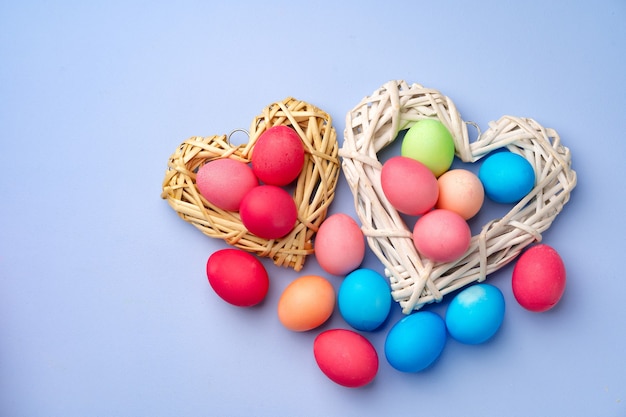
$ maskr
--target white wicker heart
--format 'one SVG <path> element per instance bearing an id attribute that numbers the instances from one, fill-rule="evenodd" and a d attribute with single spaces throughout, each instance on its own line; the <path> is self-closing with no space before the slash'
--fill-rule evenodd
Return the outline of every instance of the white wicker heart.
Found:
<path id="1" fill-rule="evenodd" d="M 511 262 L 529 244 L 541 240 L 542 232 L 548 229 L 569 199 L 576 182 L 576 173 L 571 168 L 571 157 L 569 149 L 563 146 L 556 131 L 542 126 L 532 119 L 505 116 L 490 124 L 488 130 L 481 134 L 477 140 L 470 143 L 467 127 L 451 100 L 437 91 L 414 84 L 409 85 L 404 81 L 391 81 L 364 99 L 347 114 L 344 142 L 339 154 L 342 158 L 342 168 L 354 196 L 355 207 L 370 248 L 383 264 L 391 285 L 392 296 L 401 306 L 404 313 L 408 314 L 429 303 L 440 301 L 444 295 L 474 282 L 485 280 L 488 274 Z M 505 148 L 526 158 L 536 171 L 536 183 L 532 191 L 502 218 L 493 220 L 484 225 L 480 233 L 472 237 L 470 248 L 460 259 L 449 263 L 432 263 L 418 254 L 413 243 L 412 234 L 397 211 L 387 202 L 382 191 L 380 180 L 381 164 L 376 156 L 380 150 L 394 141 L 398 132 L 425 118 L 438 119 L 446 126 L 454 138 L 457 156 L 464 162 L 475 162 L 493 150 Z"/>

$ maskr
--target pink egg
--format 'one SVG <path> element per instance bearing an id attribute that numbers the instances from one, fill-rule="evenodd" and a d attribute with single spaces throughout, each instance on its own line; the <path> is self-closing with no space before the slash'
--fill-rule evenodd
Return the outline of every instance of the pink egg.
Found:
<path id="1" fill-rule="evenodd" d="M 439 190 L 437 179 L 430 169 L 422 163 L 414 159 L 401 156 L 395 156 L 385 162 L 381 171 L 381 185 L 386 198 L 389 202 L 397 211 L 410 215 L 419 215 L 428 211 L 434 207 L 437 201 Z"/>
<path id="2" fill-rule="evenodd" d="M 262 263 L 252 254 L 232 248 L 215 251 L 207 261 L 206 270 L 209 283 L 218 296 L 227 302 L 236 306 L 245 307 L 256 305 L 264 299 L 268 291 L 269 285 L 269 277 Z"/>
<path id="3" fill-rule="evenodd" d="M 315 247 L 315 255 L 316 259 L 322 268 L 327 272 L 334 275 L 344 275 L 356 269 L 363 261 L 365 254 L 365 243 L 364 236 L 359 226 L 353 218 L 343 213 L 337 213 L 326 218 L 322 223 L 316 235 L 314 243 Z"/>
<path id="4" fill-rule="evenodd" d="M 303 167 L 305 151 L 302 141 L 294 129 L 283 125 L 278 125 L 270 128 L 260 135 L 255 144 L 252 153 L 251 159 L 253 170 L 257 177 L 266 184 L 271 185 L 283 186 L 288 184 L 297 178 Z"/>
<path id="5" fill-rule="evenodd" d="M 435 262 L 450 262 L 459 258 L 466 252 L 469 247 L 471 239 L 471 233 L 470 228 L 466 221 L 458 214 L 449 210 L 439 209 L 435 209 L 418 219 L 414 227 L 413 234 L 413 239 L 415 246 L 419 253 Z"/>
<path id="6" fill-rule="evenodd" d="M 196 184 L 201 195 L 210 203 L 223 210 L 232 211 L 237 211 L 244 196 L 249 190 L 259 185 L 258 180 L 250 167 L 243 162 L 237 160 L 226 158 L 213 160 L 200 167 L 196 175 Z"/>
<path id="7" fill-rule="evenodd" d="M 464 169 L 455 169 L 446 172 L 438 178 L 439 191 L 439 195 L 436 208 L 447 209 L 457 213 L 467 220 L 476 215 L 480 210 L 484 201 L 484 189 L 482 183 L 476 174 Z"/>
<path id="8" fill-rule="evenodd" d="M 544 312 L 554 307 L 559 301 L 564 293 L 566 285 L 566 272 L 564 264 L 560 256 L 556 250 L 545 244 L 539 244 L 526 250 L 516 262 L 512 275 L 512 287 L 514 296 L 520 305 L 526 309 L 535 312 Z"/>
<path id="9" fill-rule="evenodd" d="M 294 228 L 298 214 L 295 202 L 288 192 L 279 187 L 271 185 L 260 185 L 250 190 L 244 197 L 240 206 L 240 214 L 243 225 L 253 234 L 264 239 L 277 239 L 286 235 Z"/>
<path id="10" fill-rule="evenodd" d="M 345 329 L 332 329 L 320 333 L 315 339 L 313 348 L 315 359 L 321 371 L 331 380 L 340 385 L 351 388 L 358 388 L 366 385 L 374 379 L 378 371 L 379 363 L 377 352 L 371 343 L 363 336 L 353 331 Z"/>

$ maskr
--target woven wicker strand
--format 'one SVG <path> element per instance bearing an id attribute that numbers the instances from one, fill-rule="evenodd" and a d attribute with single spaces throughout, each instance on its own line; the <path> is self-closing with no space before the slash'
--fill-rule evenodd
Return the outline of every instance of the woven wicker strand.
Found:
<path id="1" fill-rule="evenodd" d="M 528 245 L 542 239 L 542 232 L 546 231 L 569 200 L 571 191 L 576 186 L 576 173 L 571 168 L 571 157 L 569 149 L 561 145 L 557 132 L 543 127 L 532 119 L 507 116 L 489 124 L 489 128 L 475 142 L 469 143 L 467 125 L 472 123 L 463 121 L 452 101 L 437 91 L 417 84 L 408 85 L 405 81 L 391 81 L 364 99 L 347 114 L 344 143 L 339 153 L 342 158 L 342 168 L 354 196 L 354 203 L 370 248 L 383 264 L 391 285 L 392 296 L 401 305 L 403 313 L 408 314 L 429 303 L 440 301 L 444 295 L 477 281 L 484 281 L 488 275 L 510 262 Z M 464 162 L 475 162 L 493 150 L 505 148 L 526 158 L 532 165 L 536 174 L 535 188 L 502 218 L 489 221 L 478 235 L 472 237 L 470 247 L 463 257 L 451 263 L 435 263 L 420 257 L 414 246 L 411 233 L 401 217 L 384 197 L 380 181 L 381 164 L 376 155 L 383 148 L 393 142 L 400 130 L 406 129 L 416 122 L 427 118 L 439 119 L 448 129 L 454 138 L 457 156 Z"/>
<path id="2" fill-rule="evenodd" d="M 169 159 L 161 195 L 178 214 L 181 218 L 195 226 L 207 236 L 225 240 L 228 244 L 263 257 L 270 257 L 276 265 L 290 267 L 297 271 L 302 269 L 306 256 L 313 253 L 312 238 L 326 216 L 328 208 L 334 198 L 336 185 L 339 172 L 338 145 L 331 118 L 327 113 L 308 103 L 290 97 L 282 101 L 270 104 L 251 123 L 249 143 L 238 146 L 231 146 L 226 135 L 205 137 L 192 137 L 182 143 Z M 243 226 L 239 213 L 221 210 L 206 201 L 199 192 L 195 183 L 196 170 L 202 165 L 214 159 L 229 158 L 248 163 L 257 140 L 264 131 L 275 125 L 285 125 L 293 127 L 302 140 L 305 150 L 305 164 L 295 184 L 293 196 L 298 210 L 298 220 L 293 230 L 284 238 L 269 240 L 260 238 L 252 234 Z"/>

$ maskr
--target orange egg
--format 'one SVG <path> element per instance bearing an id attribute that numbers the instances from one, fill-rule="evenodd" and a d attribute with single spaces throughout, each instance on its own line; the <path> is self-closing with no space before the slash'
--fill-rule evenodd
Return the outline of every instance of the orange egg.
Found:
<path id="1" fill-rule="evenodd" d="M 299 332 L 311 330 L 321 325 L 332 315 L 335 304 L 335 292 L 333 287 L 330 282 L 321 276 L 313 275 L 306 275 L 296 279 L 287 286 L 280 297 L 278 304 L 278 316 L 280 321 L 287 329 Z"/>

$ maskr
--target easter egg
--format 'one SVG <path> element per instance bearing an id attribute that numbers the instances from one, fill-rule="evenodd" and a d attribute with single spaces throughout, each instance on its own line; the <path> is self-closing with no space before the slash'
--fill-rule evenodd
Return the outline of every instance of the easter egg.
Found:
<path id="1" fill-rule="evenodd" d="M 335 292 L 333 287 L 328 280 L 320 276 L 314 275 L 306 275 L 298 278 L 291 282 L 284 290 L 278 302 L 277 310 L 279 319 L 283 326 L 290 330 L 299 332 L 311 330 L 323 324 L 332 314 L 335 304 Z"/>
<path id="2" fill-rule="evenodd" d="M 439 197 L 436 204 L 436 208 L 445 209 L 455 212 L 466 220 L 470 219 L 480 211 L 484 201 L 484 189 L 481 181 L 473 172 L 463 169 L 455 169 L 447 171 L 438 178 Z"/>
<path id="3" fill-rule="evenodd" d="M 444 321 L 439 315 L 428 311 L 420 311 L 404 317 L 393 326 L 388 333 L 385 342 L 385 356 L 390 365 L 397 370 L 404 372 L 419 372 L 431 366 L 440 356 L 445 346 L 447 336 Z"/>
<path id="4" fill-rule="evenodd" d="M 277 239 L 286 235 L 294 228 L 298 214 L 294 200 L 287 191 L 279 187 L 270 185 L 260 185 L 250 190 L 244 197 L 240 205 L 240 215 L 242 223 L 252 234 L 265 239 Z"/>
<path id="5" fill-rule="evenodd" d="M 450 262 L 459 258 L 468 250 L 471 240 L 471 230 L 465 219 L 453 211 L 441 209 L 436 209 L 427 213 L 418 219 L 414 226 L 413 233 L 413 239 L 415 247 L 419 253 L 435 262 Z"/>
<path id="6" fill-rule="evenodd" d="M 206 271 L 209 283 L 218 296 L 227 302 L 236 306 L 245 307 L 256 305 L 264 299 L 268 291 L 269 285 L 269 280 L 267 272 L 260 260 L 251 254 L 238 249 L 229 248 L 216 251 L 207 260 Z"/>
<path id="7" fill-rule="evenodd" d="M 530 162 L 520 155 L 507 151 L 502 151 L 491 155 L 486 158 L 479 169 L 478 175 L 483 185 L 487 197 L 498 203 L 516 203 L 524 197 L 533 189 L 535 181 L 535 172 Z"/>
<path id="8" fill-rule="evenodd" d="M 378 371 L 379 363 L 378 356 L 374 347 L 367 339 L 354 331 L 343 329 L 333 329 L 322 332 L 315 338 L 313 349 L 316 362 L 323 373 L 334 382 L 340 385 L 351 388 L 361 387 L 371 382 L 375 377 Z"/>
<path id="9" fill-rule="evenodd" d="M 425 119 L 417 122 L 407 130 L 401 145 L 401 155 L 419 161 L 428 167 L 433 173 L 437 177 L 449 169 L 454 159 L 455 147 L 453 137 L 447 129 L 440 121 L 433 119 Z"/>
<path id="10" fill-rule="evenodd" d="M 259 136 L 254 146 L 251 157 L 252 168 L 257 177 L 266 184 L 281 186 L 287 185 L 297 178 L 303 167 L 304 161 L 305 150 L 301 139 L 293 128 L 283 125 L 277 125 L 268 129 Z"/>
<path id="11" fill-rule="evenodd" d="M 242 200 L 247 192 L 258 185 L 258 180 L 250 167 L 243 162 L 228 158 L 223 158 L 210 161 L 199 168 L 196 175 L 196 184 L 201 195 L 210 203 L 223 210 L 230 211 L 238 211 Z"/>
<path id="12" fill-rule="evenodd" d="M 356 269 L 363 261 L 365 254 L 365 241 L 363 233 L 359 226 L 353 218 L 343 213 L 336 213 L 326 218 L 322 223 L 315 237 L 314 243 L 315 255 L 316 259 L 321 267 L 327 272 L 334 275 L 344 275 Z"/>
<path id="13" fill-rule="evenodd" d="M 520 256 L 515 265 L 512 276 L 512 287 L 514 296 L 519 304 L 528 310 L 535 312 L 541 312 L 549 310 L 557 304 L 565 291 L 566 283 L 566 272 L 564 264 L 560 256 L 556 250 L 545 244 L 539 244 L 528 249 Z"/>
<path id="14" fill-rule="evenodd" d="M 503 321 L 505 310 L 505 302 L 501 291 L 493 285 L 480 283 L 466 288 L 457 294 L 450 303 L 446 312 L 445 321 L 449 333 L 456 340 L 465 344 L 478 344 L 483 343 L 492 338 L 500 328 Z"/>
<path id="15" fill-rule="evenodd" d="M 390 292 L 390 288 L 385 278 L 375 271 L 363 268 L 355 270 L 345 277 L 340 286 L 338 293 L 338 307 L 341 315 L 348 324 L 357 330 L 366 331 L 373 331 L 382 325 L 386 320 L 391 308 L 392 300 Z"/>
<path id="16" fill-rule="evenodd" d="M 383 192 L 388 201 L 397 211 L 410 215 L 420 215 L 428 211 L 434 207 L 438 199 L 439 189 L 436 177 L 426 165 L 414 159 L 402 156 L 397 156 L 391 158 L 383 164 L 381 172 L 381 184 Z"/>

